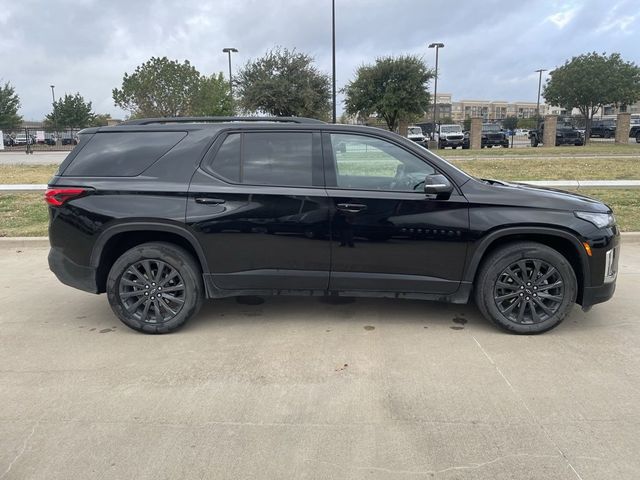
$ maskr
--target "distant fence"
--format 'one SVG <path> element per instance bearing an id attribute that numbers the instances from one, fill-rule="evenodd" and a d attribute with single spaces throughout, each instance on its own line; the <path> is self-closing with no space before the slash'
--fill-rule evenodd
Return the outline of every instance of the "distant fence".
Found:
<path id="1" fill-rule="evenodd" d="M 2 130 L 2 137 L 3 147 L 5 151 L 23 151 L 27 153 L 38 151 L 70 151 L 78 142 L 78 133 L 82 128 L 57 129 L 25 128 L 9 130 Z"/>

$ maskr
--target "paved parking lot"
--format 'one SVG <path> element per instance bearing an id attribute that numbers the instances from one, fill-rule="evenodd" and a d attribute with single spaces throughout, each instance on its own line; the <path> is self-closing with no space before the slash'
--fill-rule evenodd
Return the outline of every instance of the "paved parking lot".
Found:
<path id="1" fill-rule="evenodd" d="M 474 307 L 399 300 L 288 298 L 241 298 L 208 303 L 198 318 L 177 334 L 145 337 L 121 325 L 111 313 L 105 297 L 83 293 L 59 284 L 46 267 L 46 248 L 0 245 L 0 479 L 337 479 L 637 479 L 640 472 L 640 306 L 640 242 L 623 244 L 618 291 L 613 301 L 584 314 L 578 307 L 561 327 L 540 337 L 519 337 L 501 333 L 482 320 Z"/>

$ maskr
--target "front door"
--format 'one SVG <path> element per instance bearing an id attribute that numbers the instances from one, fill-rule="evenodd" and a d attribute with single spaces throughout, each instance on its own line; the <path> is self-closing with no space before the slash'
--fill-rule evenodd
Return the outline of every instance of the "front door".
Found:
<path id="1" fill-rule="evenodd" d="M 460 286 L 465 259 L 469 224 L 467 200 L 456 191 L 446 200 L 429 197 L 424 192 L 424 181 L 427 174 L 439 173 L 428 162 L 397 144 L 370 135 L 337 133 L 323 133 L 324 155 L 328 193 L 331 201 L 332 268 L 329 290 L 377 291 L 411 293 L 451 294 Z"/>
<path id="2" fill-rule="evenodd" d="M 307 131 L 270 131 L 262 129 L 258 131 L 229 132 L 216 142 L 192 179 L 187 206 L 187 222 L 204 248 L 211 275 L 210 279 L 218 290 L 325 290 L 328 286 L 330 261 L 329 224 L 329 200 L 323 185 L 320 134 Z"/>

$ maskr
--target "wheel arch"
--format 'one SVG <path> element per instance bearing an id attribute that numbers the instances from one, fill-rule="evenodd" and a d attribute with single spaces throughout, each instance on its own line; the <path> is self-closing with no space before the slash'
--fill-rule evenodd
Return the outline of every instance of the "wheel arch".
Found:
<path id="1" fill-rule="evenodd" d="M 103 232 L 94 245 L 90 259 L 90 265 L 96 269 L 96 281 L 98 293 L 103 293 L 106 289 L 106 280 L 112 265 L 120 255 L 129 249 L 144 243 L 158 241 L 172 243 L 183 248 L 192 254 L 199 265 L 203 273 L 209 273 L 208 266 L 204 252 L 200 244 L 193 234 L 183 227 L 178 225 L 150 222 L 134 222 L 110 227 Z"/>
<path id="2" fill-rule="evenodd" d="M 493 232 L 481 240 L 465 266 L 464 280 L 475 283 L 481 264 L 493 251 L 507 244 L 519 241 L 527 241 L 540 243 L 554 249 L 563 255 L 570 263 L 575 273 L 578 285 L 577 303 L 581 304 L 585 286 L 590 285 L 590 271 L 584 248 L 578 238 L 571 233 L 550 228 L 538 227 L 524 227 L 520 228 L 509 228 Z"/>

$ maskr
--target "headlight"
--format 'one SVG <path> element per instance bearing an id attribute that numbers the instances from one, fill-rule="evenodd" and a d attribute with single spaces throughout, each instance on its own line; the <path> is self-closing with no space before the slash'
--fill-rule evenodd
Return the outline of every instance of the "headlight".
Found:
<path id="1" fill-rule="evenodd" d="M 596 226 L 598 228 L 604 228 L 615 225 L 615 219 L 613 213 L 597 213 L 576 211 L 574 212 L 577 217 L 589 222 Z"/>

